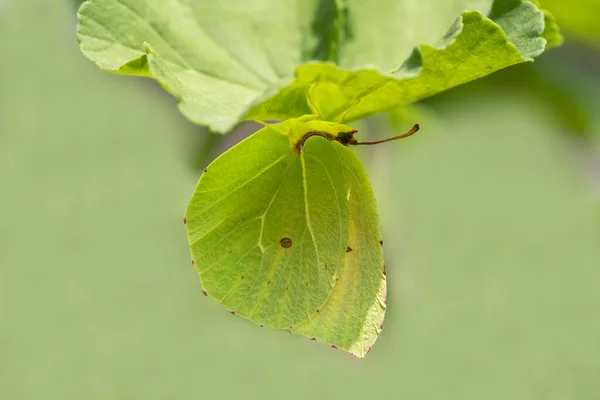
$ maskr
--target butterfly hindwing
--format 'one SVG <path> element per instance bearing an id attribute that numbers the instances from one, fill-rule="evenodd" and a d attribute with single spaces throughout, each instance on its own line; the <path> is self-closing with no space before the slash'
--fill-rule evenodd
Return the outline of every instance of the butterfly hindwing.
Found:
<path id="1" fill-rule="evenodd" d="M 364 167 L 353 151 L 333 141 L 335 154 L 343 168 L 345 182 L 348 192 L 349 224 L 349 232 L 344 265 L 336 285 L 328 301 L 318 315 L 298 327 L 294 332 L 313 337 L 339 349 L 345 350 L 358 357 L 363 358 L 373 345 L 381 332 L 386 306 L 386 278 L 383 271 L 383 255 L 378 218 L 373 194 Z"/>

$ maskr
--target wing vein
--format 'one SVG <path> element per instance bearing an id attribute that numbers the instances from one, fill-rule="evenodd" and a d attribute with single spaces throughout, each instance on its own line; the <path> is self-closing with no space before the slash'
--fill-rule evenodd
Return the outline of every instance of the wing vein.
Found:
<path id="1" fill-rule="evenodd" d="M 241 189 L 268 171 L 282 161 L 288 155 L 284 155 L 273 162 L 261 170 L 251 178 L 246 181 L 242 184 L 236 188 L 230 191 L 226 194 L 220 198 L 216 200 L 209 206 L 203 209 L 203 213 L 211 209 L 218 204 L 230 196 L 234 193 Z"/>
<path id="2" fill-rule="evenodd" d="M 210 252 L 211 251 L 224 240 L 239 229 L 243 227 L 247 224 L 254 221 L 259 218 L 254 218 L 240 224 L 235 228 L 233 229 L 220 239 L 209 249 L 208 249 L 204 252 L 205 254 Z M 201 274 L 206 273 L 206 272 L 217 264 L 218 264 L 220 260 L 219 260 L 201 271 L 198 272 Z M 194 244 L 198 242 L 201 238 L 194 242 Z"/>
<path id="3" fill-rule="evenodd" d="M 319 268 L 319 264 L 320 258 L 318 249 L 310 219 L 310 215 L 308 201 L 308 193 L 307 180 L 306 165 L 304 153 L 302 153 L 300 159 L 301 157 L 302 173 L 302 178 L 304 199 L 306 222 L 307 227 L 312 240 L 317 262 L 317 271 Z"/>
<path id="4" fill-rule="evenodd" d="M 219 280 L 214 284 L 215 286 L 228 276 L 232 269 L 242 260 L 253 250 L 254 250 L 255 246 L 253 246 L 245 253 L 224 273 L 223 274 Z M 238 283 L 234 284 L 230 289 L 219 301 L 221 304 L 225 298 L 235 289 L 239 286 L 241 279 L 240 279 Z M 244 274 L 246 270 L 247 269 L 244 269 Z"/>
<path id="5" fill-rule="evenodd" d="M 259 235 L 259 239 L 258 243 L 259 247 L 264 254 L 264 247 L 262 243 L 263 233 L 266 216 L 279 192 L 283 183 L 283 176 L 282 179 L 279 184 L 273 196 L 261 217 L 261 227 Z"/>

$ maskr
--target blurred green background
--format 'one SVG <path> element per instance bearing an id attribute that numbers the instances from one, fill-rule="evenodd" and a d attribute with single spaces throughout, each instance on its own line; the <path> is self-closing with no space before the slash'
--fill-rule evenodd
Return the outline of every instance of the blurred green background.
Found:
<path id="1" fill-rule="evenodd" d="M 252 126 L 220 139 L 190 124 L 176 111 L 175 102 L 153 82 L 103 73 L 80 54 L 75 38 L 75 1 L 0 1 L 0 399 L 307 399 L 401 398 L 406 399 L 600 399 L 600 116 L 600 39 L 593 30 L 581 32 L 570 7 L 557 1 L 546 4 L 566 26 L 566 46 L 543 55 L 535 64 L 519 66 L 449 92 L 394 115 L 402 128 L 419 121 L 423 131 L 408 141 L 360 150 L 373 182 L 381 216 L 389 285 L 388 315 L 383 333 L 373 351 L 362 361 L 298 336 L 262 329 L 235 316 L 201 293 L 196 271 L 192 268 L 182 216 L 203 164 L 244 135 Z M 383 137 L 393 133 L 380 117 L 362 123 L 362 134 Z"/>

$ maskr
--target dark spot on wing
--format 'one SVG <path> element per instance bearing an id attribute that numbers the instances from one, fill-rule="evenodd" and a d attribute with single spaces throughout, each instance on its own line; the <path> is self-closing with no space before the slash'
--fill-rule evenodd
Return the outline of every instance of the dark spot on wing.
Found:
<path id="1" fill-rule="evenodd" d="M 348 246 L 346 250 L 347 253 L 351 252 L 352 250 L 353 249 Z"/>
<path id="2" fill-rule="evenodd" d="M 311 337 L 310 340 L 312 341 L 316 341 L 316 338 L 315 337 Z"/>
<path id="3" fill-rule="evenodd" d="M 195 261 L 193 259 L 191 261 L 193 267 L 195 265 Z"/>
<path id="4" fill-rule="evenodd" d="M 208 296 L 207 291 L 206 293 L 206 289 L 205 291 L 203 288 L 202 293 L 204 296 Z"/>
<path id="5" fill-rule="evenodd" d="M 264 324 L 260 324 L 261 329 L 263 326 L 264 328 Z"/>
<path id="6" fill-rule="evenodd" d="M 292 246 L 292 241 L 290 238 L 286 237 L 285 237 L 281 239 L 280 242 L 281 247 L 286 248 L 288 248 Z"/>
<path id="7" fill-rule="evenodd" d="M 382 247 L 383 245 L 383 241 L 382 238 L 379 242 Z"/>
<path id="8" fill-rule="evenodd" d="M 236 312 L 235 311 L 231 311 L 230 312 L 232 315 L 236 315 Z"/>
<path id="9" fill-rule="evenodd" d="M 207 169 L 204 169 L 204 173 L 208 172 L 207 171 Z"/>
<path id="10" fill-rule="evenodd" d="M 185 216 L 183 219 L 183 223 L 186 224 L 187 224 L 187 220 Z"/>
<path id="11" fill-rule="evenodd" d="M 331 345 L 331 348 L 335 349 L 339 348 L 335 345 Z"/>
<path id="12" fill-rule="evenodd" d="M 383 275 L 386 276 L 386 267 L 384 263 L 383 268 Z"/>
<path id="13" fill-rule="evenodd" d="M 318 309 L 316 310 L 317 314 L 320 310 Z"/>

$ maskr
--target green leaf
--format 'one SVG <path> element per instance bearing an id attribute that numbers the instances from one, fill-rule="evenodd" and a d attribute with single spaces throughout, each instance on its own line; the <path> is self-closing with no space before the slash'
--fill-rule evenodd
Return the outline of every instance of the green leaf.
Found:
<path id="1" fill-rule="evenodd" d="M 295 67 L 303 61 L 312 48 L 317 46 L 318 38 L 311 34 L 310 24 L 315 5 L 305 2 L 293 9 L 284 4 L 263 0 L 249 3 L 240 1 L 219 2 L 146 0 L 94 0 L 84 3 L 80 9 L 78 35 L 82 51 L 102 69 L 113 72 L 151 77 L 156 79 L 181 101 L 180 107 L 186 116 L 203 125 L 209 125 L 215 130 L 226 130 L 240 118 L 245 107 L 268 86 L 277 82 L 281 77 L 291 75 Z M 283 42 L 289 50 L 283 57 L 277 49 Z M 277 18 L 271 18 L 263 12 L 267 6 Z M 214 24 L 225 16 L 230 23 Z"/>
<path id="2" fill-rule="evenodd" d="M 543 9 L 540 4 L 538 0 L 530 0 L 539 8 L 543 11 L 544 15 L 544 31 L 541 36 L 546 40 L 546 49 L 554 47 L 559 46 L 563 43 L 563 38 L 560 32 L 560 29 L 553 14 L 549 11 L 547 9 Z"/>
<path id="3" fill-rule="evenodd" d="M 104 70 L 154 78 L 180 101 L 180 110 L 191 120 L 219 132 L 226 132 L 243 119 L 283 119 L 311 113 L 306 97 L 309 89 L 317 84 L 312 101 L 326 118 L 357 119 L 398 105 L 407 104 L 514 64 L 531 60 L 545 50 L 546 37 L 557 43 L 559 35 L 554 24 L 544 25 L 544 13 L 531 2 L 495 0 L 488 20 L 478 11 L 465 11 L 455 22 L 437 46 L 421 45 L 409 55 L 410 38 L 416 32 L 427 32 L 429 13 L 409 21 L 405 6 L 392 7 L 393 2 L 381 0 L 379 4 L 350 1 L 308 1 L 290 3 L 265 0 L 249 3 L 241 0 L 222 2 L 138 0 L 89 0 L 80 7 L 78 35 L 82 51 Z M 455 11 L 472 2 L 454 2 L 442 9 Z M 337 62 L 341 68 L 332 63 L 310 63 L 311 59 Z M 417 34 L 418 39 L 431 40 L 427 34 Z M 381 33 L 372 41 L 371 31 Z"/>
<path id="4" fill-rule="evenodd" d="M 385 279 L 378 221 L 373 196 L 363 167 L 353 152 L 344 146 L 338 133 L 355 133 L 350 127 L 318 121 L 305 122 L 293 119 L 274 126 L 267 126 L 221 155 L 204 171 L 189 205 L 185 219 L 193 260 L 198 270 L 205 294 L 214 298 L 233 313 L 263 326 L 287 330 L 317 339 L 362 358 L 373 345 L 380 332 L 385 310 Z"/>
<path id="5" fill-rule="evenodd" d="M 588 43 L 594 45 L 600 45 L 600 25 L 597 18 L 600 14 L 600 2 L 597 0 L 581 0 L 574 2 L 567 2 L 559 0 L 543 0 L 544 5 L 548 6 L 556 17 L 556 21 L 563 27 L 566 35 Z"/>
<path id="6" fill-rule="evenodd" d="M 544 14 L 531 3 L 518 1 L 508 6 L 502 2 L 496 2 L 491 14 L 492 19 L 484 18 L 478 11 L 466 11 L 452 26 L 438 47 L 421 45 L 398 70 L 391 74 L 383 74 L 373 69 L 347 71 L 330 64 L 317 63 L 301 66 L 298 70 L 294 84 L 283 90 L 273 99 L 253 109 L 250 113 L 252 117 L 260 119 L 282 119 L 292 116 L 286 111 L 294 108 L 288 101 L 291 97 L 294 104 L 311 85 L 318 85 L 312 100 L 325 119 L 351 121 L 401 105 L 405 105 L 483 76 L 508 66 L 531 60 L 545 50 L 546 40 L 540 36 L 544 29 Z"/>
<path id="7" fill-rule="evenodd" d="M 435 44 L 442 38 L 454 21 L 466 10 L 475 10 L 487 16 L 494 0 L 435 0 L 424 3 L 414 0 L 347 0 L 348 9 L 347 22 L 347 31 L 338 63 L 344 69 L 364 68 L 366 66 L 374 66 L 381 71 L 387 72 L 393 70 L 404 63 L 418 44 Z"/>

